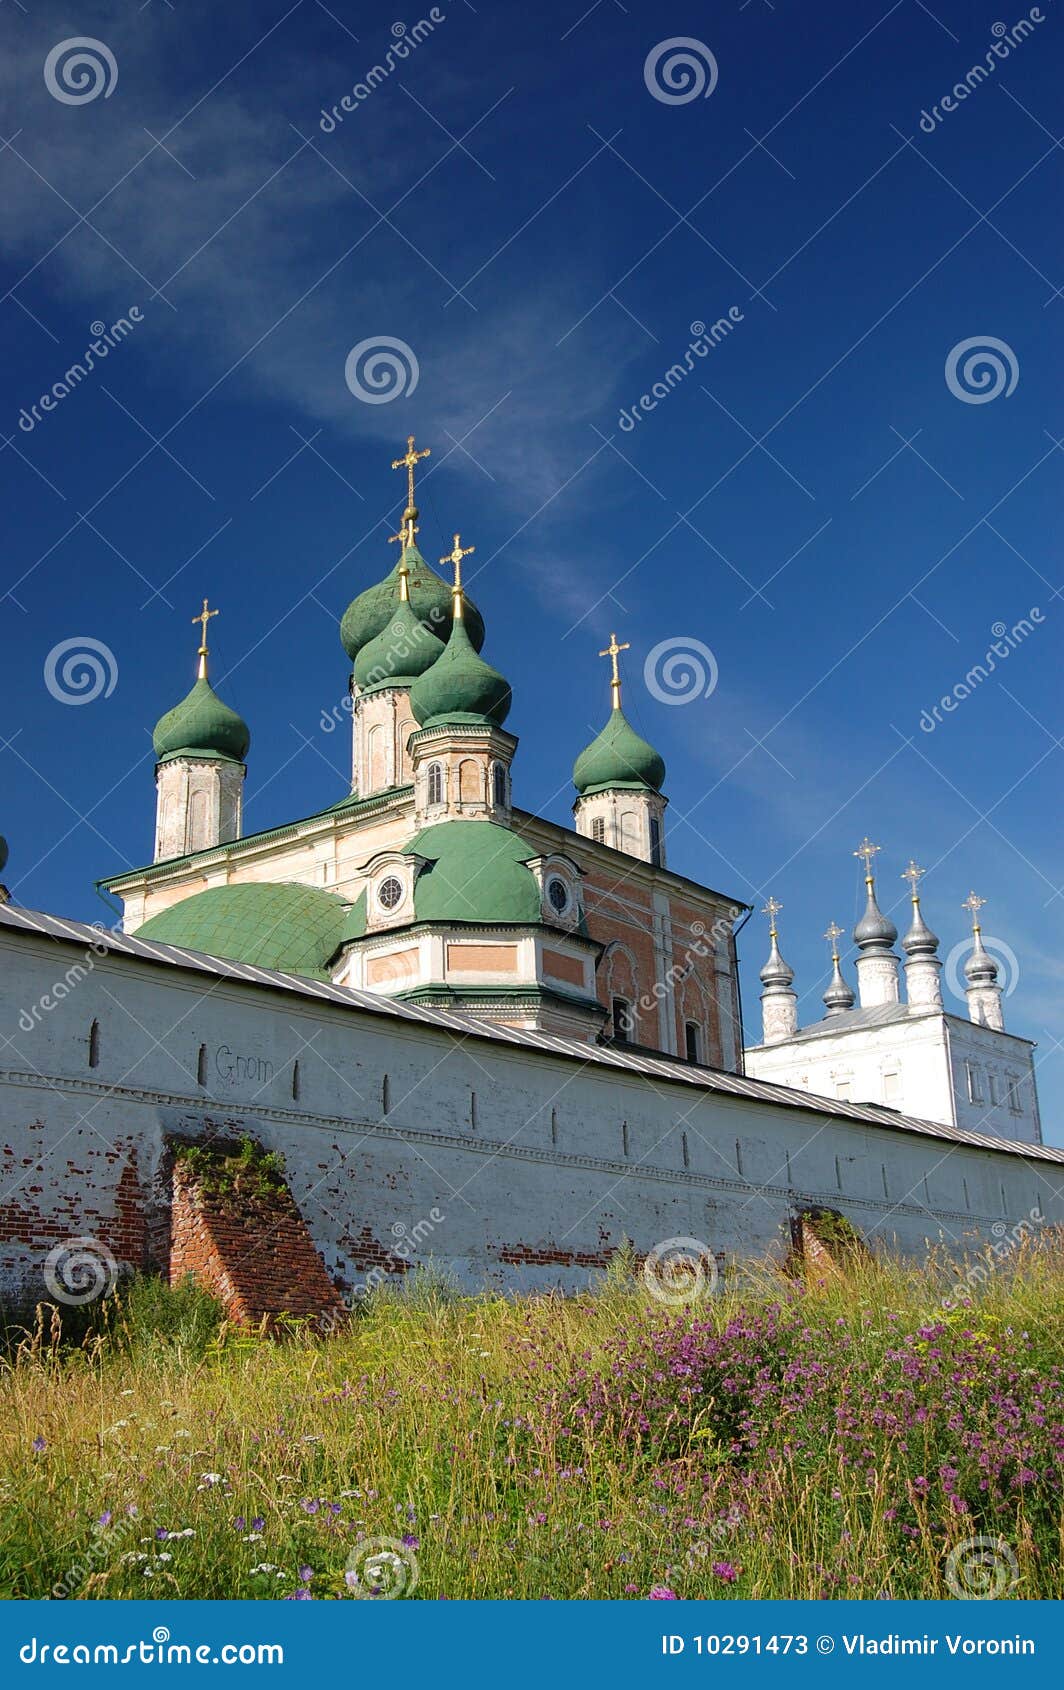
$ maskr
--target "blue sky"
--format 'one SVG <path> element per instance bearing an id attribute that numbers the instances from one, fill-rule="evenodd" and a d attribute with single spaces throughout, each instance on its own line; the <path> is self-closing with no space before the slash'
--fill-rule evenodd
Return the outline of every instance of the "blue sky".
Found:
<path id="1" fill-rule="evenodd" d="M 965 3 L 647 5 L 643 0 L 552 0 L 535 7 L 449 0 L 432 14 L 334 2 L 54 6 L 11 2 L 1 12 L 4 400 L 0 477 L 5 517 L 2 814 L 13 896 L 29 906 L 96 919 L 94 878 L 149 859 L 154 815 L 150 727 L 192 682 L 195 610 L 205 592 L 223 609 L 211 630 L 218 688 L 252 725 L 247 828 L 310 813 L 347 790 L 348 734 L 320 728 L 347 687 L 336 624 L 349 598 L 389 569 L 402 487 L 388 466 L 410 431 L 433 450 L 419 488 L 422 550 L 434 562 L 460 527 L 492 659 L 514 682 L 518 802 L 567 822 L 572 759 L 605 718 L 608 633 L 627 639 L 625 708 L 667 759 L 671 866 L 758 906 L 773 892 L 807 1020 L 819 1013 L 829 919 L 851 925 L 862 894 L 853 848 L 866 832 L 879 841 L 882 897 L 901 921 L 909 856 L 926 866 L 925 911 L 948 953 L 967 931 L 961 901 L 972 886 L 988 899 L 983 929 L 1007 948 L 1007 1026 L 1038 1041 L 1046 1137 L 1064 1142 L 1059 698 L 1062 256 L 1058 229 L 1062 155 L 1055 139 L 1064 21 L 1047 0 L 1029 38 L 992 55 L 1022 15 Z M 49 652 L 87 637 L 114 654 L 114 689 L 86 704 L 64 704 L 44 684 Z M 646 660 L 663 641 L 714 654 L 716 689 L 681 705 L 645 683 Z M 51 49 L 79 34 L 104 43 L 99 96 L 54 97 L 43 74 Z M 344 381 L 350 349 L 382 338 L 404 342 L 402 392 L 370 404 Z M 142 320 L 39 422 L 29 410 L 107 324 L 136 306 Z M 730 331 L 630 429 L 620 418 L 685 358 L 694 330 L 732 312 Z M 687 37 L 709 97 L 655 79 L 647 56 Z M 950 714 L 931 710 L 1025 616 L 1030 630 Z M 746 1002 L 753 1023 L 765 921 L 756 915 L 743 938 Z M 986 363 L 946 380 L 952 350 L 989 339 L 1000 376 Z M 377 64 L 389 71 L 341 120 L 321 121 Z M 995 66 L 951 112 L 940 102 L 989 53 Z M 402 61 L 385 55 L 422 17 L 431 23 Z"/>

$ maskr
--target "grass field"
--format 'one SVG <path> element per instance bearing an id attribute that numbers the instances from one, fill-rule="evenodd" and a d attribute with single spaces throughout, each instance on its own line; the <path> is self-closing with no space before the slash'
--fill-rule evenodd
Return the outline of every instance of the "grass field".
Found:
<path id="1" fill-rule="evenodd" d="M 772 1272 L 688 1305 L 665 1306 L 620 1272 L 583 1299 L 462 1300 L 425 1281 L 379 1296 L 339 1335 L 272 1342 L 226 1330 L 204 1295 L 144 1281 L 125 1289 L 81 1345 L 59 1339 L 50 1309 L 10 1355 L 0 1378 L 0 1595 L 17 1597 L 432 1598 L 946 1597 L 958 1593 L 1062 1598 L 1062 1469 L 1064 1465 L 1064 1244 L 1050 1237 L 990 1264 L 975 1292 L 947 1265 L 854 1264 L 843 1276 L 803 1287 Z"/>

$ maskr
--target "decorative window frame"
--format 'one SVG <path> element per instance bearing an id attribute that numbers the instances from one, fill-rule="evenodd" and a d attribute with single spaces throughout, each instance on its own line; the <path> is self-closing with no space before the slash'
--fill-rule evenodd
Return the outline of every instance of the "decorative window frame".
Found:
<path id="1" fill-rule="evenodd" d="M 414 919 L 414 890 L 417 877 L 427 860 L 419 856 L 398 852 L 381 852 L 361 866 L 360 872 L 365 879 L 366 901 L 366 925 L 367 933 L 408 925 Z M 393 908 L 387 909 L 380 903 L 379 892 L 384 882 L 393 878 L 398 880 L 402 888 L 402 897 Z"/>
<path id="2" fill-rule="evenodd" d="M 526 865 L 536 880 L 540 895 L 541 917 L 548 925 L 571 931 L 580 924 L 584 914 L 583 873 L 580 867 L 573 859 L 562 853 L 552 853 L 528 859 Z M 566 910 L 559 912 L 550 900 L 548 888 L 553 879 L 561 880 L 570 896 Z"/>

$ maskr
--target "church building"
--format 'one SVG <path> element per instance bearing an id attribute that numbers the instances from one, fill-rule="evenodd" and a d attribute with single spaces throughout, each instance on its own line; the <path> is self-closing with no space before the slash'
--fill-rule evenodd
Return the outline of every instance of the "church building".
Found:
<path id="1" fill-rule="evenodd" d="M 156 724 L 154 860 L 98 883 L 125 913 L 110 927 L 25 909 L 0 886 L 0 1296 L 23 1309 L 44 1296 L 78 1304 L 128 1270 L 193 1273 L 219 1294 L 235 1320 L 326 1314 L 422 1264 L 470 1291 L 578 1290 L 626 1249 L 647 1264 L 686 1263 L 704 1285 L 749 1258 L 793 1261 L 824 1218 L 874 1251 L 1009 1249 L 1047 1223 L 1064 1224 L 1064 1150 L 1042 1143 L 1030 1043 L 1004 1031 L 997 971 L 976 922 L 966 973 L 969 1018 L 944 1011 L 936 940 L 921 915 L 915 864 L 902 1000 L 896 929 L 877 904 L 871 843 L 862 844 L 868 906 L 855 929 L 859 1001 L 845 979 L 832 923 L 833 971 L 822 1019 L 799 1029 L 794 974 L 781 956 L 774 898 L 762 992 L 763 1041 L 745 1051 L 735 938 L 750 906 L 669 868 L 664 763 L 625 715 L 618 637 L 608 642 L 609 710 L 600 733 L 574 753 L 572 827 L 531 814 L 517 802 L 511 689 L 461 572 L 473 549 L 456 533 L 436 572 L 422 553 L 414 483 L 420 452 L 412 436 L 393 466 L 407 477 L 396 564 L 352 600 L 340 620 L 351 729 L 351 786 L 323 810 L 245 834 L 242 805 L 252 733 L 212 684 L 208 634 L 217 611 L 204 600 L 194 685 Z M 237 1145 L 271 1157 L 273 1187 L 233 1209 L 194 1168 Z M 655 1290 L 674 1301 L 667 1272 Z"/>
<path id="2" fill-rule="evenodd" d="M 519 741 L 506 727 L 513 703 L 509 683 L 483 656 L 485 623 L 462 585 L 462 561 L 475 550 L 454 536 L 448 583 L 428 564 L 419 549 L 414 467 L 423 457 L 412 438 L 395 466 L 408 474 L 395 568 L 356 597 L 343 615 L 339 634 L 351 665 L 352 778 L 350 794 L 320 813 L 244 837 L 240 820 L 250 729 L 215 693 L 208 675 L 206 600 L 195 686 L 155 727 L 157 793 L 154 863 L 100 882 L 123 901 L 125 931 L 168 943 L 362 988 L 409 1003 L 448 1008 L 517 1028 L 551 1030 L 589 1041 L 607 1038 L 735 1071 L 742 1067 L 734 925 L 748 907 L 667 868 L 663 761 L 624 716 L 618 658 L 627 647 L 610 637 L 610 713 L 600 734 L 575 758 L 572 830 L 530 814 L 514 803 L 511 771 Z"/>

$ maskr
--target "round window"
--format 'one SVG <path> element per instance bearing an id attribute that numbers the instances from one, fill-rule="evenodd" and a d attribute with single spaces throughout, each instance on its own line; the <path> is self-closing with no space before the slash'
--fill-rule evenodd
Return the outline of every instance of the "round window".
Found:
<path id="1" fill-rule="evenodd" d="M 557 913 L 562 914 L 567 910 L 570 901 L 568 889 L 564 881 L 556 877 L 549 881 L 547 891 L 549 902 Z"/>
<path id="2" fill-rule="evenodd" d="M 396 876 L 389 876 L 381 884 L 378 889 L 377 895 L 380 905 L 386 910 L 390 911 L 397 907 L 403 897 L 403 887 L 401 882 Z"/>

